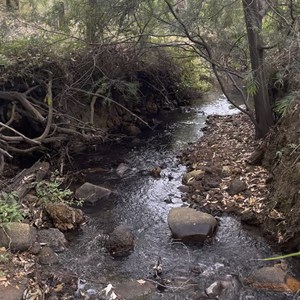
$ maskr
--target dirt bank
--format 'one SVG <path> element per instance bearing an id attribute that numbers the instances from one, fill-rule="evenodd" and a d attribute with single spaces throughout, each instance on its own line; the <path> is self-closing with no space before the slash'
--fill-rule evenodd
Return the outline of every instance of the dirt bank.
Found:
<path id="1" fill-rule="evenodd" d="M 263 162 L 263 166 L 267 168 L 272 174 L 272 180 L 270 184 L 270 196 L 268 197 L 267 208 L 267 213 L 274 212 L 273 217 L 264 217 L 263 227 L 267 232 L 271 232 L 279 244 L 289 251 L 300 250 L 300 159 L 300 98 L 288 111 L 287 115 L 274 130 L 269 137 L 266 151 Z"/>
<path id="2" fill-rule="evenodd" d="M 291 114 L 276 130 L 268 139 L 268 144 L 264 143 L 265 157 L 263 165 L 252 165 L 248 162 L 253 158 L 253 152 L 263 143 L 254 139 L 254 128 L 247 116 L 240 114 L 229 116 L 210 116 L 207 121 L 208 126 L 205 131 L 204 137 L 183 153 L 182 160 L 188 167 L 188 171 L 199 170 L 191 174 L 186 182 L 190 190 L 183 196 L 197 208 L 212 213 L 232 213 L 239 216 L 244 223 L 262 227 L 266 234 L 288 251 L 294 250 L 299 243 L 299 239 L 300 223 L 299 217 L 300 211 L 299 191 L 300 187 L 299 176 L 300 172 L 299 159 L 299 134 L 300 122 L 298 105 Z M 279 154 L 281 158 L 276 158 Z"/>

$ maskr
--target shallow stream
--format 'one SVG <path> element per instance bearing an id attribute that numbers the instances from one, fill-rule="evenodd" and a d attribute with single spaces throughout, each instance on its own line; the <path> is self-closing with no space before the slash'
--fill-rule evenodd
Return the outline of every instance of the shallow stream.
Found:
<path id="1" fill-rule="evenodd" d="M 140 145 L 130 147 L 111 145 L 108 149 L 85 156 L 81 163 L 86 167 L 109 169 L 108 172 L 91 173 L 86 178 L 88 182 L 111 188 L 115 195 L 95 206 L 86 209 L 89 221 L 78 235 L 73 237 L 68 251 L 60 255 L 66 267 L 88 281 L 91 288 L 99 291 L 109 283 L 115 285 L 123 280 L 147 278 L 153 280 L 153 267 L 159 256 L 162 260 L 164 278 L 169 280 L 172 288 L 152 293 L 147 299 L 191 299 L 206 288 L 223 275 L 230 274 L 245 277 L 252 271 L 267 264 L 258 260 L 275 254 L 263 238 L 243 228 L 238 220 L 229 216 L 220 217 L 220 224 L 216 237 L 212 243 L 202 246 L 188 246 L 172 241 L 167 223 L 167 214 L 171 208 L 185 205 L 181 200 L 181 192 L 177 189 L 181 184 L 181 178 L 186 169 L 175 157 L 182 150 L 189 147 L 189 143 L 197 141 L 202 135 L 201 129 L 205 126 L 206 116 L 212 114 L 235 114 L 238 110 L 232 109 L 224 97 L 216 96 L 213 100 L 207 99 L 195 101 L 192 106 L 175 112 L 169 112 L 164 115 L 164 128 L 149 135 Z M 135 237 L 135 249 L 129 257 L 116 259 L 105 253 L 97 236 L 101 233 L 110 233 L 118 224 L 126 224 L 133 230 Z M 238 299 L 261 299 L 265 300 L 300 299 L 284 293 L 271 293 L 242 288 Z M 114 170 L 123 161 L 131 168 L 121 179 Z M 163 166 L 161 178 L 153 178 L 144 170 L 150 170 L 157 166 Z M 190 271 L 196 266 L 203 271 L 200 275 Z"/>

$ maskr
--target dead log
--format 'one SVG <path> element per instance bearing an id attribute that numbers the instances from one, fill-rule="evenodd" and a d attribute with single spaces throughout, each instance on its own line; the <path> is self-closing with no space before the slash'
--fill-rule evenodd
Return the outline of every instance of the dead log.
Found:
<path id="1" fill-rule="evenodd" d="M 37 161 L 33 166 L 27 169 L 25 169 L 18 174 L 12 179 L 9 181 L 11 182 L 8 186 L 8 192 L 15 192 L 20 200 L 21 199 L 29 192 L 29 191 L 33 189 L 38 182 L 44 179 L 48 172 L 50 166 L 48 162 L 43 162 Z"/>

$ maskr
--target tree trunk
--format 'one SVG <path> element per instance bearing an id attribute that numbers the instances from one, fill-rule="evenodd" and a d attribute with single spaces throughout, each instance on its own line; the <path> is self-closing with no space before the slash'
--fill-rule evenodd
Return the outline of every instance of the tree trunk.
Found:
<path id="1" fill-rule="evenodd" d="M 59 2 L 57 3 L 58 15 L 58 28 L 61 30 L 65 29 L 66 22 L 65 21 L 65 9 L 64 2 Z"/>
<path id="2" fill-rule="evenodd" d="M 265 76 L 264 65 L 264 55 L 263 44 L 261 40 L 262 24 L 262 15 L 259 15 L 261 11 L 259 5 L 259 1 L 247 0 L 243 0 L 243 6 L 249 46 L 250 55 L 253 79 L 258 86 L 254 98 L 255 111 L 257 124 L 256 127 L 256 137 L 259 138 L 264 137 L 267 133 L 269 129 L 273 124 L 273 116 L 268 94 L 267 84 Z"/>
<path id="3" fill-rule="evenodd" d="M 97 1 L 95 0 L 88 0 L 87 16 L 86 27 L 86 39 L 88 43 L 92 43 L 96 42 L 96 38 L 97 20 Z"/>

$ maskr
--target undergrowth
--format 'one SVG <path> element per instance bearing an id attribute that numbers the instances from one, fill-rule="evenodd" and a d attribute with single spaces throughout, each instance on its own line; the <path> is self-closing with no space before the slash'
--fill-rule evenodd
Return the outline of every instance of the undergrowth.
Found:
<path id="1" fill-rule="evenodd" d="M 52 172 L 50 178 L 47 180 L 43 180 L 37 183 L 36 188 L 35 187 L 37 197 L 45 203 L 64 203 L 69 205 L 73 205 L 80 206 L 83 204 L 83 201 L 79 199 L 79 200 L 73 198 L 73 193 L 70 189 L 66 188 L 61 188 L 62 182 L 63 184 L 63 180 L 62 178 L 58 176 L 58 171 L 54 171 L 56 172 Z"/>
<path id="2" fill-rule="evenodd" d="M 18 202 L 18 197 L 16 193 L 14 192 L 2 192 L 0 195 L 0 223 L 13 222 L 18 222 L 23 220 L 24 218 L 24 213 L 21 208 Z"/>

